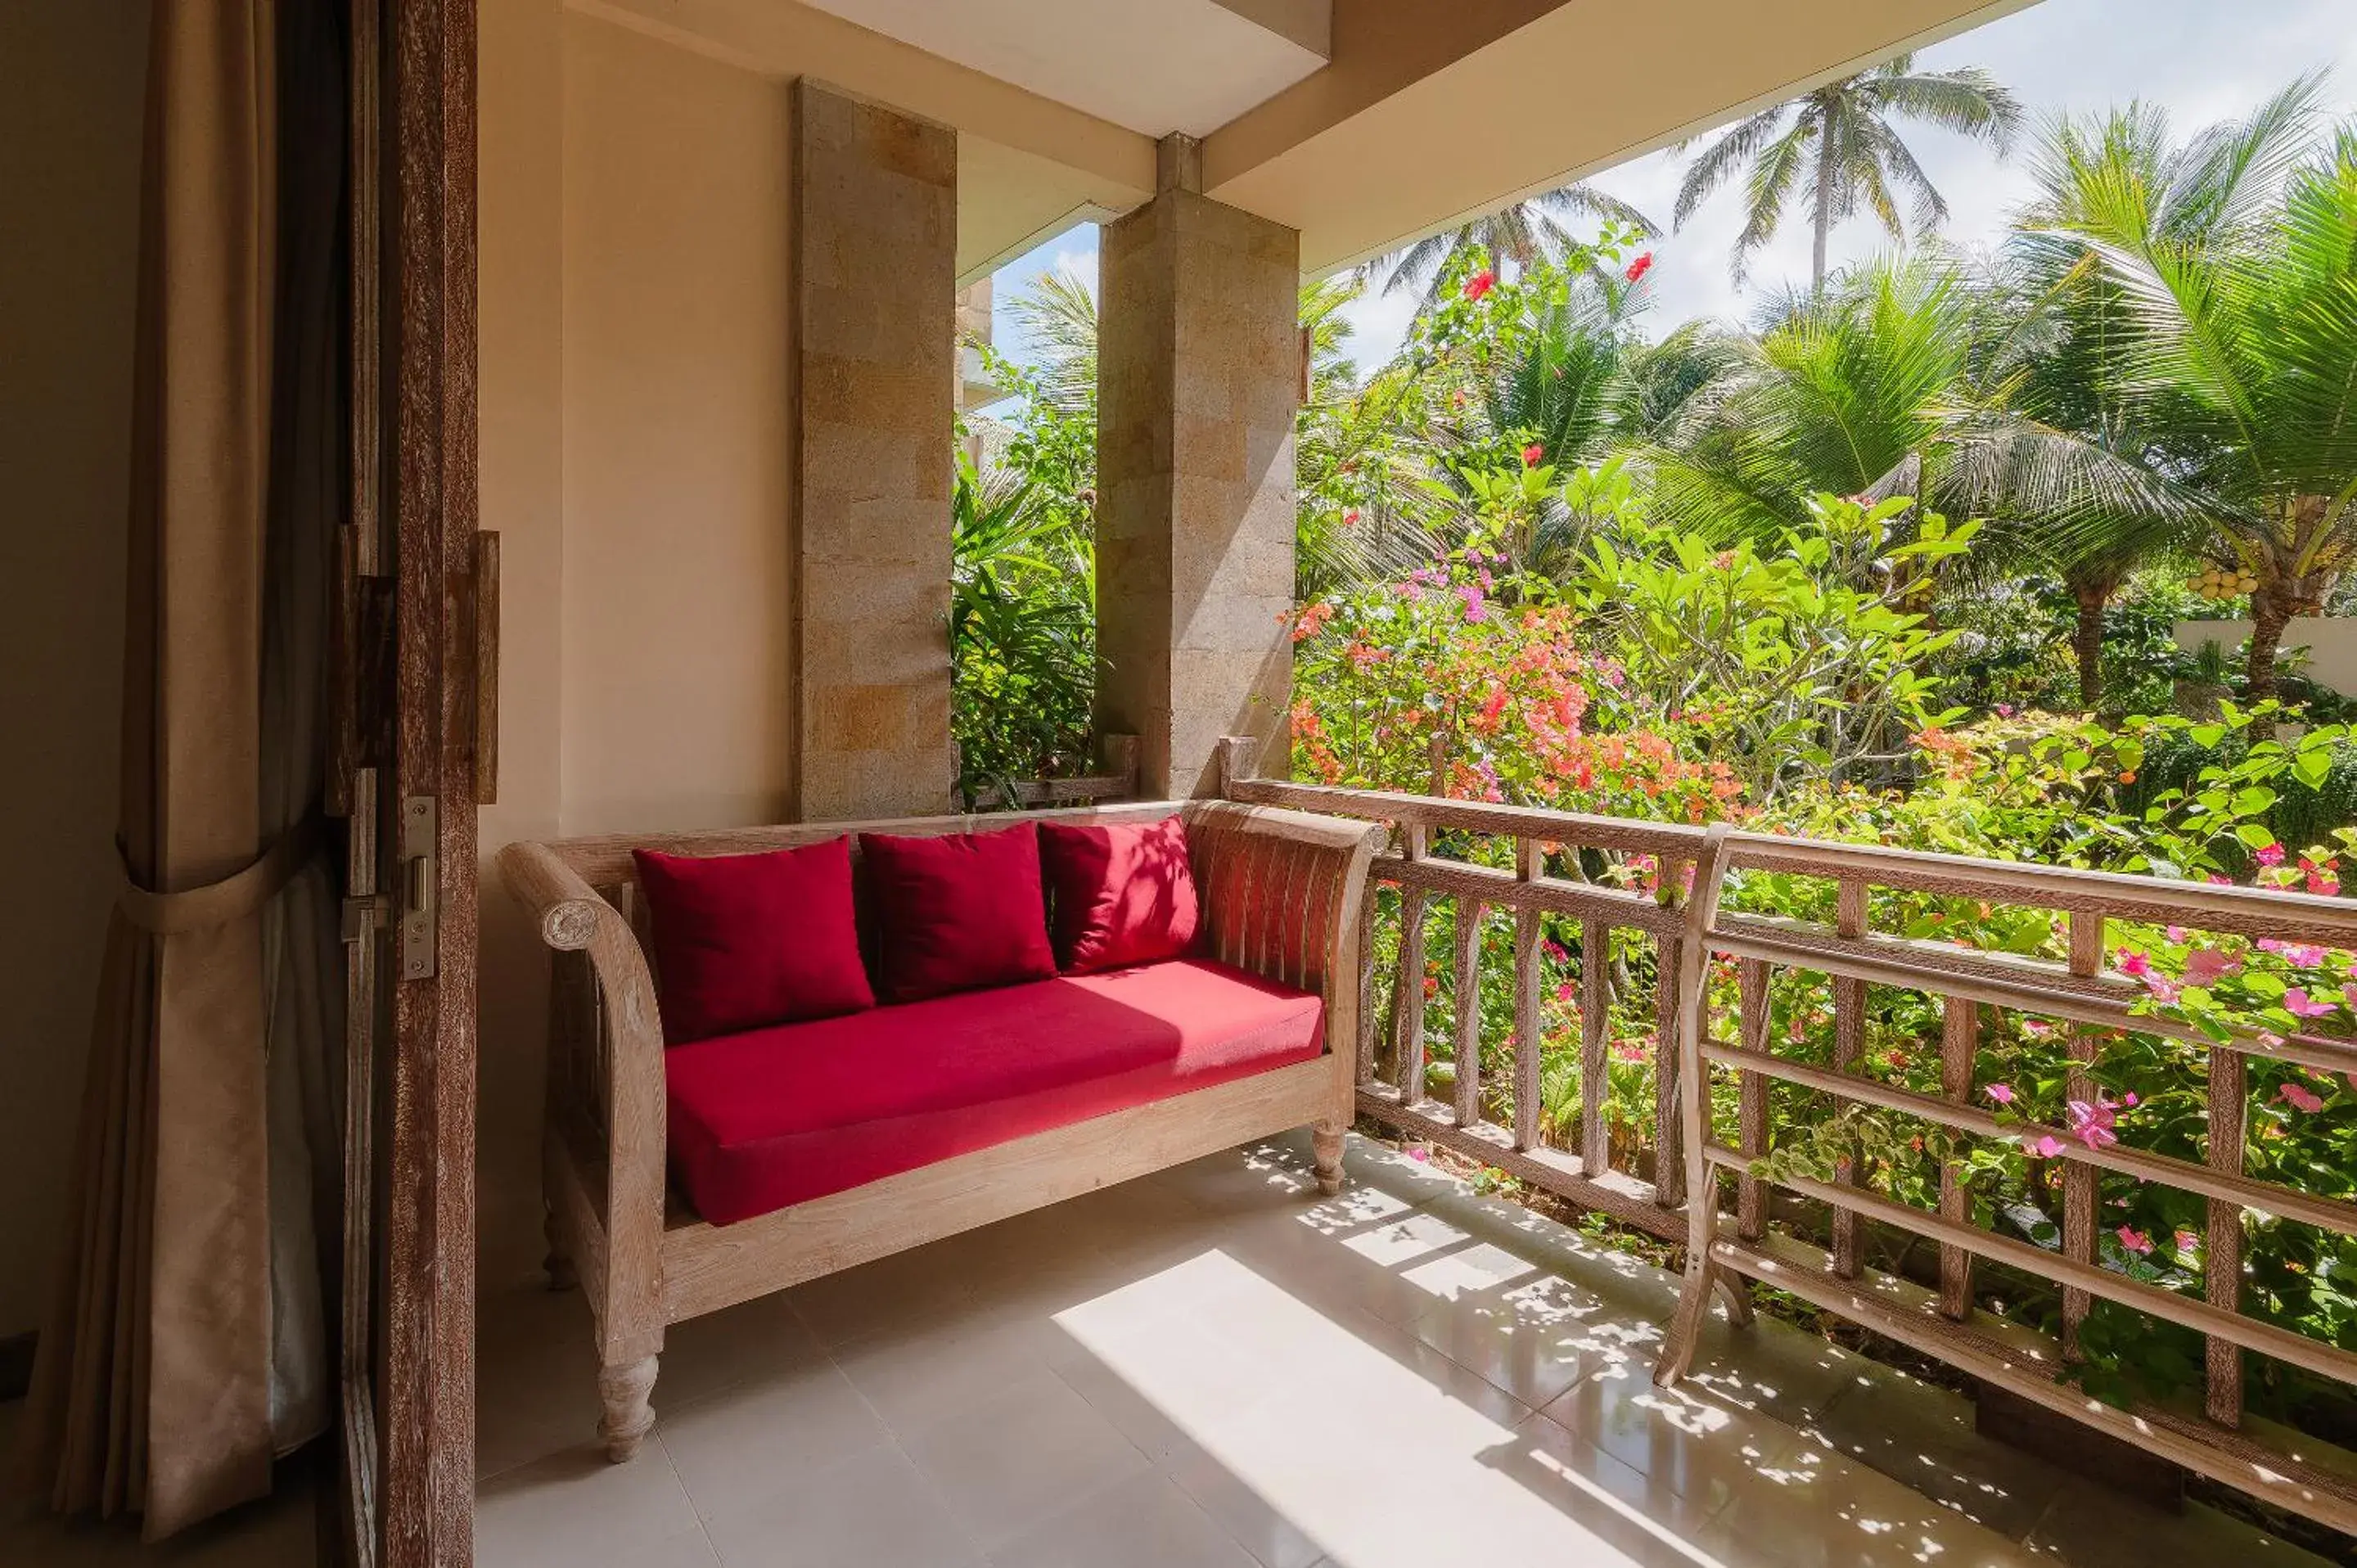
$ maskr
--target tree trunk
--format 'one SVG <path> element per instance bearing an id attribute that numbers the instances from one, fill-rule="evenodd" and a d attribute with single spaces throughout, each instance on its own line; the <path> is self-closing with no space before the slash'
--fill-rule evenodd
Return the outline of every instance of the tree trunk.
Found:
<path id="1" fill-rule="evenodd" d="M 1829 235 L 1832 223 L 1832 208 L 1835 174 L 1833 143 L 1832 105 L 1823 107 L 1819 133 L 1819 155 L 1813 220 L 1813 273 L 1812 297 L 1821 296 L 1826 274 Z"/>
<path id="2" fill-rule="evenodd" d="M 2276 696 L 2277 689 L 2277 663 L 2281 639 L 2296 607 L 2276 585 L 2263 583 L 2252 596 L 2253 624 L 2246 661 L 2246 699 L 2254 703 Z"/>
<path id="3" fill-rule="evenodd" d="M 2101 658 L 2104 637 L 2104 616 L 2114 587 L 2107 584 L 2083 584 L 2072 585 L 2077 603 L 2077 617 L 2073 638 L 2073 650 L 2077 664 L 2083 710 L 2092 714 L 2098 709 L 2101 694 Z"/>

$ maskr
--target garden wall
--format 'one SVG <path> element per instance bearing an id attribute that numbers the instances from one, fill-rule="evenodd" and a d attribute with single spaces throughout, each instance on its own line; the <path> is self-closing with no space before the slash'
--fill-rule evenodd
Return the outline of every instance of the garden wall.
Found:
<path id="1" fill-rule="evenodd" d="M 2300 671 L 2315 682 L 2344 696 L 2357 697 L 2357 618 L 2298 618 L 2289 622 L 2282 641 L 2286 650 L 2305 647 L 2311 651 Z M 2174 634 L 2177 644 L 2190 653 L 2198 653 L 2205 642 L 2215 641 L 2230 658 L 2250 635 L 2253 622 L 2244 620 L 2187 620 L 2177 624 Z"/>

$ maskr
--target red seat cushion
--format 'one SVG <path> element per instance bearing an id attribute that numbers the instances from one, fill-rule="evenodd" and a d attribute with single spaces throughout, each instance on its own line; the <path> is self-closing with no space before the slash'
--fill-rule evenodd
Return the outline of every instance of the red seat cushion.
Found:
<path id="1" fill-rule="evenodd" d="M 879 985 L 887 1000 L 906 1003 L 980 988 L 1052 977 L 1056 967 L 1048 937 L 1038 836 L 1034 823 L 1025 822 L 1015 828 L 985 833 L 916 837 L 862 833 L 861 850 L 879 934 Z"/>
<path id="2" fill-rule="evenodd" d="M 666 1052 L 669 1145 L 673 1170 L 703 1218 L 723 1225 L 1064 1124 L 1318 1057 L 1324 1045 L 1321 1000 L 1207 961 L 1182 961 L 1098 975 L 1060 978 L 711 1039 Z"/>
<path id="3" fill-rule="evenodd" d="M 847 838 L 757 854 L 698 857 L 634 851 L 640 887 L 647 900 L 666 1043 L 673 1045 L 776 1024 L 823 1017 L 872 1007 L 876 1004 L 860 952 Z"/>
<path id="4" fill-rule="evenodd" d="M 1183 821 L 1173 816 L 1156 822 L 1137 824 L 1040 823 L 1040 853 L 1047 883 L 1053 896 L 1052 929 L 1059 967 L 1066 972 L 1091 972 L 1159 961 L 1184 954 L 1195 940 L 1200 913 Z"/>

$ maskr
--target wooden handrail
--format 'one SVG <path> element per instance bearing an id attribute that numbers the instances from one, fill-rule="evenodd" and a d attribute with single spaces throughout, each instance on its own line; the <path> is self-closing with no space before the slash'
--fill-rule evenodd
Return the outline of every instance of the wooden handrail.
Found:
<path id="1" fill-rule="evenodd" d="M 2144 1010 L 2147 987 L 2104 966 L 2111 920 L 2351 949 L 2357 946 L 2357 902 L 2310 895 L 1259 778 L 1248 743 L 1223 748 L 1222 788 L 1230 799 L 1387 824 L 1394 847 L 1370 863 L 1371 887 L 1394 889 L 1399 941 L 1388 988 L 1376 983 L 1373 892 L 1357 946 L 1363 994 L 1389 993 L 1388 1058 L 1378 1051 L 1372 1006 L 1361 1019 L 1359 1112 L 1686 1246 L 1686 1283 L 1655 1375 L 1666 1383 L 1684 1375 L 1715 1291 L 1743 1318 L 1747 1276 L 1792 1291 L 2061 1413 L 2139 1440 L 2170 1459 L 2341 1529 L 2357 1528 L 2357 1491 L 2314 1444 L 2244 1432 L 2242 1356 L 2251 1351 L 2339 1381 L 2357 1383 L 2357 1354 L 2244 1312 L 2240 1283 L 2246 1215 L 2257 1213 L 2357 1237 L 2357 1203 L 2251 1175 L 2244 1167 L 2248 1058 L 2258 1057 L 2357 1079 L 2357 1039 L 2239 1028 L 2221 1039 Z M 1830 1107 L 1865 1106 L 1919 1119 L 1970 1141 L 2030 1146 L 2062 1164 L 2061 1246 L 2050 1251 L 1975 1225 L 1960 1155 L 1942 1167 L 1935 1208 L 1898 1202 L 1844 1158 L 1825 1181 L 1770 1168 L 1769 1087 L 1780 1081 L 1823 1097 Z M 2125 1030 L 2207 1053 L 2210 1133 L 2198 1159 L 2174 1157 L 1991 1112 L 1976 1102 L 1974 1065 L 1986 1008 L 2057 1020 L 2071 1098 L 2093 1100 L 2102 1040 Z M 2202 1412 L 2098 1404 L 2063 1378 L 2091 1304 L 2100 1298 L 2202 1334 L 2207 1350 Z M 2137 1280 L 2101 1262 L 2100 1174 L 2108 1171 L 2194 1193 L 2208 1203 L 2201 1296 Z M 1629 975 L 1616 950 L 1655 943 L 1653 1171 L 1621 1169 L 1607 1117 L 1612 1015 Z M 1874 895 L 1893 891 L 2049 910 L 2064 928 L 2061 961 L 1876 933 Z M 1547 918 L 1577 922 L 1580 1068 L 1577 1125 L 1546 1126 L 1541 1112 L 1542 985 Z M 1939 1004 L 1939 1093 L 1886 1084 L 1863 1071 L 1871 987 L 1918 992 Z M 2034 1354 L 2020 1325 L 1990 1335 L 1974 1304 L 1976 1259 L 2049 1281 L 2062 1292 L 2061 1336 Z M 1776 971 L 1824 977 L 1834 992 L 1834 1047 L 1830 1067 L 1779 1057 L 1769 1020 Z M 1441 1104 L 1425 1092 L 1426 930 L 1454 913 L 1453 1093 Z M 1485 1071 L 1479 989 L 1485 966 L 1479 921 L 1496 913 L 1513 918 L 1511 1071 Z M 1721 908 L 1756 871 L 1822 878 L 1835 897 L 1835 919 L 1821 924 Z M 1936 1293 L 1874 1273 L 1862 1244 L 1869 1223 L 1926 1239 L 1940 1248 Z M 1658 892 L 1650 896 L 1588 883 L 1577 851 L 1656 857 Z M 1831 1208 L 1830 1251 L 1815 1253 L 1782 1231 L 1770 1197 L 1776 1187 Z M 1734 1038 L 1718 1038 L 1709 1015 L 1709 974 L 1717 959 L 1735 963 Z M 1732 1142 L 1714 1126 L 1712 1083 L 1721 1070 L 1736 1077 Z M 1512 869 L 1456 857 L 1469 843 L 1509 846 Z M 1733 1214 L 1721 1214 L 1720 1172 L 1734 1176 Z"/>

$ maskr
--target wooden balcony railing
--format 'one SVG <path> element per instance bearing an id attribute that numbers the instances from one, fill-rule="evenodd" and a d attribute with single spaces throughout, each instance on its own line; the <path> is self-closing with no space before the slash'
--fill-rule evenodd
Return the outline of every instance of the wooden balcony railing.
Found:
<path id="1" fill-rule="evenodd" d="M 2244 1286 L 2245 1224 L 2294 1222 L 2357 1237 L 2357 1203 L 2250 1174 L 2244 1162 L 2251 1056 L 2357 1077 L 2357 1043 L 2312 1036 L 2236 1033 L 2224 1042 L 2134 1008 L 2147 987 L 2104 968 L 2111 920 L 2344 949 L 2357 948 L 2357 905 L 2332 898 L 1258 779 L 1251 742 L 1228 742 L 1222 780 L 1229 798 L 1390 823 L 1394 847 L 1373 862 L 1361 922 L 1360 1112 L 1497 1167 L 1534 1187 L 1686 1245 L 1686 1286 L 1656 1374 L 1666 1384 L 1686 1372 L 1715 1286 L 1746 1319 L 1744 1279 L 1760 1280 L 2047 1408 L 2334 1529 L 2357 1533 L 2357 1456 L 2246 1412 L 2244 1382 L 2246 1352 L 2346 1384 L 2357 1383 L 2357 1353 L 2251 1314 Z M 1996 1116 L 1981 1106 L 1974 1065 L 1986 1020 L 2006 1011 L 2057 1023 L 2074 1063 L 2094 1064 L 2104 1037 L 2122 1031 L 2175 1042 L 2206 1066 L 2207 1125 L 2201 1159 L 2182 1158 Z M 1897 1200 L 1843 1162 L 1824 1179 L 1766 1176 L 1771 1084 L 1821 1095 L 1826 1117 L 1864 1106 L 1955 1135 L 1958 1153 L 1942 1167 L 1935 1208 Z M 2120 1406 L 2095 1399 L 2071 1380 L 2083 1324 L 2101 1299 L 2202 1335 L 2206 1378 L 2199 1403 Z M 2098 1243 L 2102 1176 L 2110 1172 L 2197 1195 L 2207 1202 L 2199 1296 L 2104 1266 Z M 1655 944 L 1654 1139 L 1619 1163 L 1602 1121 L 1615 943 L 1628 937 Z M 1540 1136 L 1541 919 L 1549 914 L 1578 920 L 1581 1043 L 1577 1134 L 1555 1148 Z M 1961 1154 L 1973 1144 L 2033 1145 L 2046 1136 L 2063 1169 L 2060 1247 L 2053 1250 L 1975 1223 Z M 1910 940 L 1872 929 L 1877 901 L 1911 893 L 2050 913 L 2066 930 L 2062 962 Z M 1861 1071 L 1874 992 L 1908 990 L 1937 1003 L 1940 1093 L 1927 1094 Z M 1514 919 L 1511 1092 L 1486 1100 L 1480 1077 L 1480 922 L 1494 908 Z M 1455 905 L 1453 1085 L 1446 1104 L 1427 1093 L 1424 929 L 1435 908 Z M 1721 908 L 1729 873 L 1781 873 L 1832 884 L 1835 919 L 1820 925 Z M 1829 985 L 1833 1017 L 1832 1066 L 1780 1056 L 1769 1020 L 1772 985 Z M 1972 1273 L 1984 1259 L 2059 1287 L 2061 1335 L 2050 1337 L 1977 1308 Z M 1551 862 L 1575 870 L 1580 848 L 1655 856 L 1660 894 L 1651 897 L 1547 873 Z M 1927 1240 L 1938 1249 L 1937 1288 L 1866 1267 L 1868 1232 Z M 1375 974 L 1377 888 L 1396 888 L 1397 959 L 1387 977 Z M 1731 1036 L 1711 1016 L 1708 966 L 1726 960 L 1736 968 Z M 1439 834 L 1457 846 L 1512 844 L 1512 870 L 1435 854 Z M 2072 1067 L 2065 1097 L 2096 1100 L 2087 1067 Z M 1829 1216 L 1812 1239 L 1792 1221 L 1808 1211 Z M 1485 1118 L 1485 1102 L 1510 1105 L 1507 1126 Z"/>
<path id="2" fill-rule="evenodd" d="M 1101 737 L 1099 771 L 1093 774 L 992 782 L 978 787 L 968 810 L 980 812 L 1108 804 L 1137 799 L 1138 788 L 1137 736 L 1108 734 Z M 952 746 L 950 772 L 953 795 L 961 793 L 962 772 L 956 750 Z"/>

